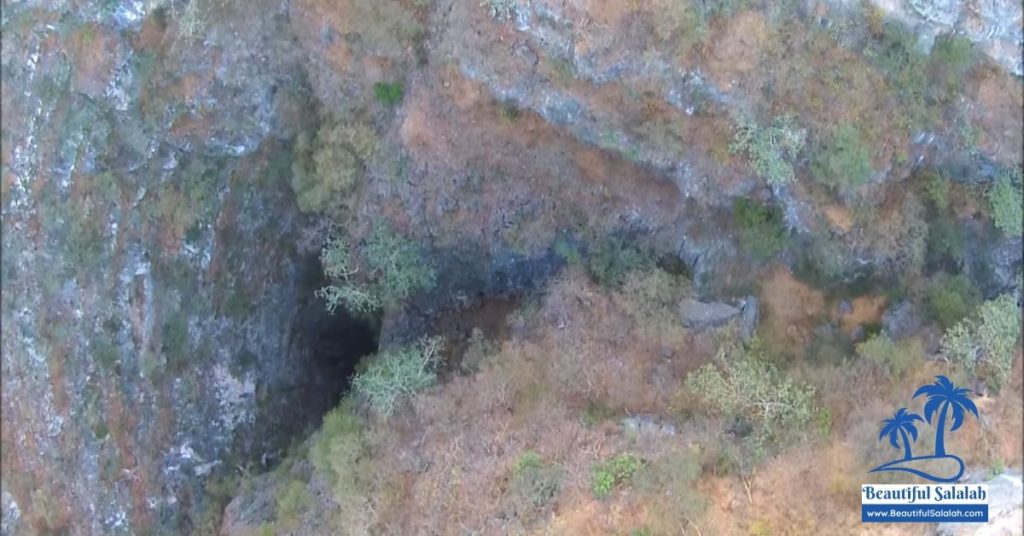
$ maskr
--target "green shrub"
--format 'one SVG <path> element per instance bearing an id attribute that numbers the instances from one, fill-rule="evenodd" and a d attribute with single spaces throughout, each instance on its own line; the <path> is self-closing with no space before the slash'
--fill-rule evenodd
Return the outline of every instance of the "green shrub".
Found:
<path id="1" fill-rule="evenodd" d="M 964 230 L 952 217 L 938 217 L 931 220 L 928 227 L 927 252 L 929 263 L 933 264 L 947 258 L 957 265 L 963 261 L 966 253 L 966 238 Z"/>
<path id="2" fill-rule="evenodd" d="M 440 352 L 444 341 L 439 337 L 425 337 L 415 344 L 389 351 L 381 352 L 369 358 L 369 364 L 365 370 L 355 375 L 352 380 L 353 391 L 367 398 L 372 409 L 377 413 L 385 417 L 392 415 L 399 404 L 435 383 L 437 378 L 437 368 L 441 358 Z"/>
<path id="3" fill-rule="evenodd" d="M 351 400 L 346 398 L 339 405 L 324 416 L 323 423 L 309 451 L 309 458 L 316 470 L 325 477 L 332 490 L 335 502 L 339 505 L 342 519 L 352 526 L 358 525 L 355 521 L 366 517 L 370 505 L 369 496 L 371 484 L 367 476 L 370 472 L 373 462 L 363 420 L 356 415 Z"/>
<path id="4" fill-rule="evenodd" d="M 1024 191 L 1022 191 L 1022 177 L 1020 168 L 1003 170 L 996 178 L 995 182 L 987 193 L 991 208 L 992 217 L 996 226 L 1007 236 L 1018 237 L 1024 235 Z"/>
<path id="5" fill-rule="evenodd" d="M 588 260 L 588 268 L 591 275 L 600 285 L 611 287 L 622 285 L 627 274 L 632 271 L 652 266 L 654 259 L 649 253 L 635 246 L 628 244 L 625 240 L 615 237 L 609 237 L 598 245 L 590 254 Z"/>
<path id="6" fill-rule="evenodd" d="M 378 141 L 377 135 L 370 126 L 361 122 L 344 123 L 334 118 L 323 122 L 317 132 L 314 140 L 306 132 L 298 137 L 293 153 L 293 158 L 291 186 L 295 193 L 298 206 L 304 212 L 332 211 L 336 215 L 341 215 L 350 210 L 354 195 L 362 183 L 365 165 L 377 151 Z"/>
<path id="7" fill-rule="evenodd" d="M 733 202 L 733 221 L 738 228 L 739 236 L 739 244 L 741 249 L 752 254 L 755 258 L 766 259 L 774 257 L 784 249 L 788 235 L 782 212 L 777 206 L 761 204 L 746 198 L 739 198 Z"/>
<path id="8" fill-rule="evenodd" d="M 873 59 L 887 85 L 894 92 L 899 104 L 897 111 L 902 116 L 904 125 L 908 129 L 924 126 L 929 118 L 926 96 L 929 85 L 929 60 L 917 47 L 917 35 L 898 22 L 894 21 L 885 24 L 884 29 L 877 42 L 866 48 L 865 54 Z"/>
<path id="9" fill-rule="evenodd" d="M 316 295 L 325 300 L 328 311 L 333 312 L 340 304 L 353 313 L 364 314 L 380 308 L 394 308 L 418 292 L 432 288 L 436 281 L 436 273 L 423 256 L 420 247 L 414 242 L 396 233 L 387 224 L 377 224 L 371 232 L 362 248 L 363 267 L 356 266 L 352 261 L 348 244 L 341 239 L 330 239 L 321 252 L 321 261 L 325 274 L 332 280 L 330 284 L 316 291 Z M 356 276 L 360 271 L 363 275 L 362 279 L 357 281 Z"/>
<path id="10" fill-rule="evenodd" d="M 949 207 L 949 182 L 943 177 L 937 173 L 933 172 L 924 172 L 919 178 L 922 190 L 925 198 L 936 211 L 943 212 L 947 211 Z"/>
<path id="11" fill-rule="evenodd" d="M 968 38 L 952 34 L 944 34 L 936 38 L 931 54 L 930 61 L 936 85 L 945 92 L 950 92 L 963 82 L 971 63 L 971 52 L 972 44 Z"/>
<path id="12" fill-rule="evenodd" d="M 277 498 L 277 512 L 276 516 L 277 522 L 287 526 L 291 526 L 298 521 L 298 517 L 311 506 L 312 501 L 312 497 L 307 489 L 306 483 L 299 480 L 291 480 L 288 484 L 284 486 Z"/>
<path id="13" fill-rule="evenodd" d="M 941 342 L 942 350 L 950 360 L 965 367 L 969 373 L 985 380 L 994 389 L 998 391 L 1009 379 L 1015 353 L 1014 349 L 1020 336 L 1021 328 L 1021 313 L 1012 294 L 1004 294 L 981 305 L 975 315 L 956 324 L 945 333 Z"/>
<path id="14" fill-rule="evenodd" d="M 856 352 L 860 357 L 888 370 L 898 378 L 904 377 L 906 373 L 912 370 L 924 361 L 924 349 L 920 340 L 915 337 L 902 339 L 898 342 L 894 342 L 886 334 L 876 334 L 865 341 L 856 345 Z"/>
<path id="15" fill-rule="evenodd" d="M 793 180 L 794 171 L 790 160 L 795 159 L 804 146 L 806 139 L 806 130 L 795 127 L 791 116 L 779 116 L 770 126 L 762 128 L 749 118 L 741 117 L 737 122 L 734 129 L 734 138 L 729 148 L 732 153 L 745 153 L 751 161 L 756 172 L 772 186 L 781 186 Z"/>
<path id="16" fill-rule="evenodd" d="M 851 125 L 843 125 L 836 128 L 820 146 L 817 151 L 811 165 L 811 171 L 816 180 L 835 189 L 854 188 L 867 182 L 872 173 L 870 149 L 863 141 L 859 130 Z"/>
<path id="17" fill-rule="evenodd" d="M 815 412 L 812 387 L 792 380 L 781 373 L 767 359 L 756 338 L 747 349 L 739 342 L 731 338 L 722 342 L 714 363 L 707 363 L 687 377 L 683 386 L 684 393 L 692 395 L 709 413 L 731 419 L 737 419 L 751 426 L 751 432 L 747 438 L 750 451 L 749 461 L 755 460 L 766 454 L 773 448 L 789 441 L 809 422 Z"/>
<path id="18" fill-rule="evenodd" d="M 402 82 L 394 82 L 390 83 L 377 83 L 373 86 L 376 99 L 380 104 L 387 107 L 391 107 L 401 103 L 404 95 Z"/>
<path id="19" fill-rule="evenodd" d="M 980 291 L 967 276 L 962 274 L 955 276 L 938 277 L 928 289 L 925 298 L 929 315 L 945 329 L 950 327 L 969 315 L 981 304 L 982 298 Z"/>
<path id="20" fill-rule="evenodd" d="M 595 497 L 602 498 L 610 494 L 612 490 L 619 486 L 632 480 L 633 474 L 643 466 L 642 460 L 630 453 L 624 453 L 615 456 L 607 461 L 597 464 L 592 468 L 591 477 L 591 489 Z"/>
<path id="21" fill-rule="evenodd" d="M 510 505 L 521 522 L 528 526 L 550 509 L 562 486 L 563 473 L 559 468 L 544 462 L 538 454 L 532 451 L 528 451 L 523 454 L 514 467 L 509 482 L 509 493 Z"/>

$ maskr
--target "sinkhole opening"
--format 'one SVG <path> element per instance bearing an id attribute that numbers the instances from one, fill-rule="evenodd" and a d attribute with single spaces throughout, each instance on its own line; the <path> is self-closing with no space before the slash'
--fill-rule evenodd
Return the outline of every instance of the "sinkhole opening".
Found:
<path id="1" fill-rule="evenodd" d="M 293 349 L 298 351 L 292 353 L 301 360 L 302 372 L 299 388 L 305 391 L 301 395 L 305 413 L 318 425 L 323 415 L 335 407 L 349 391 L 351 377 L 364 357 L 377 352 L 380 327 L 379 319 L 352 315 L 340 308 L 332 314 L 326 311 L 322 300 L 313 298 L 302 306 L 294 331 Z"/>
<path id="2" fill-rule="evenodd" d="M 310 425 L 318 427 L 326 413 L 335 408 L 348 393 L 352 375 L 361 360 L 377 352 L 381 321 L 379 317 L 351 315 L 340 306 L 333 314 L 328 312 L 324 300 L 314 295 L 316 289 L 328 284 L 319 264 L 319 259 L 314 257 L 307 264 L 301 291 L 303 296 L 292 327 L 291 363 L 296 367 L 295 386 L 299 391 L 294 400 L 299 403 L 304 420 Z"/>

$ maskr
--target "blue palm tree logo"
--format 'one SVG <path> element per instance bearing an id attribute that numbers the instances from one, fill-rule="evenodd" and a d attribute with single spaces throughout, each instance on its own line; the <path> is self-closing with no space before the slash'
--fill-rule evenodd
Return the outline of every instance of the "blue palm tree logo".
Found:
<path id="1" fill-rule="evenodd" d="M 912 452 L 910 442 L 907 435 L 915 441 L 917 440 L 918 432 L 914 422 L 923 420 L 920 416 L 914 413 L 908 413 L 907 408 L 900 408 L 892 418 L 883 420 L 883 426 L 879 436 L 879 440 L 887 436 L 893 447 L 898 449 L 901 441 L 905 452 L 903 460 L 912 460 Z"/>
<path id="2" fill-rule="evenodd" d="M 945 453 L 945 434 L 947 426 L 947 418 L 951 417 L 952 421 L 949 431 L 954 432 L 963 425 L 966 416 L 969 412 L 978 418 L 977 406 L 967 397 L 971 390 L 957 386 L 946 377 L 939 375 L 934 383 L 922 386 L 915 392 L 914 399 L 923 394 L 928 397 L 924 407 L 924 420 L 917 414 L 908 412 L 905 408 L 900 408 L 892 418 L 883 420 L 879 440 L 888 437 L 890 444 L 895 448 L 904 447 L 904 458 L 888 462 L 877 467 L 869 472 L 897 471 L 910 473 L 932 481 L 944 483 L 957 481 L 963 474 L 965 467 L 963 460 L 957 456 Z M 934 455 L 913 457 L 910 442 L 917 439 L 916 421 L 932 423 L 937 414 Z"/>

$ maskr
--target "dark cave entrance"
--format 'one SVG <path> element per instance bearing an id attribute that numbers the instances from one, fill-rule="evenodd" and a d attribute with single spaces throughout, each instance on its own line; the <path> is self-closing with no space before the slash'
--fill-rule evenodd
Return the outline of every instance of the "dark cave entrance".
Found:
<path id="1" fill-rule="evenodd" d="M 292 388 L 296 391 L 290 399 L 295 407 L 284 409 L 289 413 L 300 418 L 306 427 L 319 428 L 324 414 L 334 408 L 348 392 L 351 378 L 361 360 L 366 356 L 377 352 L 380 329 L 380 318 L 356 316 L 339 307 L 332 315 L 327 311 L 323 300 L 315 296 L 315 290 L 327 284 L 318 257 L 312 257 L 305 265 L 300 302 L 292 327 L 289 345 L 291 362 L 296 368 Z"/>
<path id="2" fill-rule="evenodd" d="M 336 406 L 348 391 L 351 377 L 362 358 L 376 352 L 378 347 L 379 322 L 377 318 L 356 317 L 339 308 L 333 315 L 326 311 L 322 301 L 312 297 L 307 303 L 303 304 L 296 327 L 296 343 L 304 362 L 306 396 L 312 397 L 307 406 L 311 416 L 315 413 L 319 425 L 319 417 Z"/>

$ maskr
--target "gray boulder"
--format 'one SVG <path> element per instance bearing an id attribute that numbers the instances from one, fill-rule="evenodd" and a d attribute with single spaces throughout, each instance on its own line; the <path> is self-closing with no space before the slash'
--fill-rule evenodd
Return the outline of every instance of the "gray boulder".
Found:
<path id="1" fill-rule="evenodd" d="M 687 327 L 700 328 L 715 327 L 723 325 L 734 317 L 740 314 L 741 310 L 728 304 L 715 302 L 707 303 L 688 298 L 681 301 L 679 308 L 679 314 L 683 325 Z"/>

